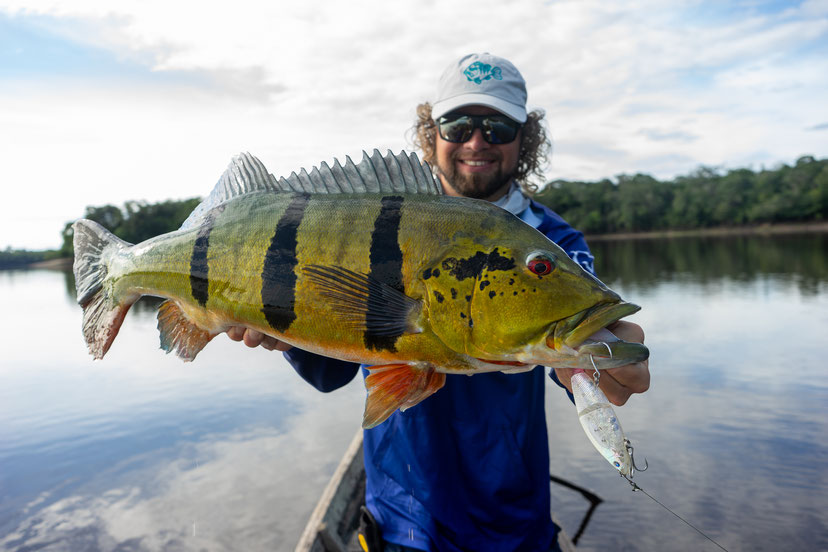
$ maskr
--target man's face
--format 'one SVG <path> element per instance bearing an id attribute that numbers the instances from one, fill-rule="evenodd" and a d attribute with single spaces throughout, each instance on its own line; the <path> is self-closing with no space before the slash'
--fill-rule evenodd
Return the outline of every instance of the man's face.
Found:
<path id="1" fill-rule="evenodd" d="M 497 145 L 486 143 L 481 130 L 477 127 L 469 140 L 463 143 L 453 143 L 443 140 L 437 132 L 435 148 L 435 155 L 441 181 L 447 195 L 468 197 L 493 201 L 499 199 L 508 191 L 510 182 L 517 168 L 520 150 L 521 129 L 513 142 Z M 496 110 L 482 106 L 466 106 L 455 111 L 455 113 L 474 115 L 499 114 Z"/>

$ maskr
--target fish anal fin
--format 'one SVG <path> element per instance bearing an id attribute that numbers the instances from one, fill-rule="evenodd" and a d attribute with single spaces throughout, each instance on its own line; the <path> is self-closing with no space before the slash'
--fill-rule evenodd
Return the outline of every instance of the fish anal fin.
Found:
<path id="1" fill-rule="evenodd" d="M 363 421 L 363 428 L 372 428 L 386 420 L 395 410 L 399 409 L 403 411 L 423 401 L 443 386 L 445 382 L 445 374 L 438 372 L 431 366 L 420 366 L 409 364 L 388 364 L 390 365 L 375 366 L 368 369 L 370 373 L 366 378 L 365 382 L 368 392 Z"/>
<path id="2" fill-rule="evenodd" d="M 196 356 L 217 333 L 213 333 L 199 326 L 188 317 L 176 302 L 167 299 L 160 305 L 157 318 L 160 337 L 161 348 L 168 353 L 175 352 L 183 361 L 192 361 Z"/>

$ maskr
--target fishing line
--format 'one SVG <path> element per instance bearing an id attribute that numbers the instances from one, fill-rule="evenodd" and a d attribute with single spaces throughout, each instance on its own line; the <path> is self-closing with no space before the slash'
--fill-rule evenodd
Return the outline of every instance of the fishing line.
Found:
<path id="1" fill-rule="evenodd" d="M 632 487 L 633 492 L 640 491 L 666 510 L 710 541 L 722 550 L 729 552 L 729 551 L 713 539 L 665 505 L 644 490 L 630 479 L 625 477 Z"/>

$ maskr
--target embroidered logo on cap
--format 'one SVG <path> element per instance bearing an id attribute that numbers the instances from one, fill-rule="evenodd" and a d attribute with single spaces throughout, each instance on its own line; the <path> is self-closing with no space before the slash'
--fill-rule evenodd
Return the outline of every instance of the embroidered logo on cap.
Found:
<path id="1" fill-rule="evenodd" d="M 500 67 L 490 65 L 477 61 L 468 66 L 464 72 L 464 74 L 468 80 L 477 84 L 481 84 L 485 80 L 493 79 L 498 80 L 502 80 L 502 76 Z"/>

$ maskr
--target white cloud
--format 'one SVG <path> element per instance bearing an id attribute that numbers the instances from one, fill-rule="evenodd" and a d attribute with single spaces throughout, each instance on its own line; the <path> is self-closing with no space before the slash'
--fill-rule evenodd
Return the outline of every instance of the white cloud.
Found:
<path id="1" fill-rule="evenodd" d="M 828 86 L 825 2 L 809 2 L 772 15 L 750 6 L 706 18 L 700 15 L 719 6 L 702 2 L 671 3 L 631 2 L 620 6 L 597 2 L 512 2 L 396 3 L 393 11 L 381 2 L 262 4 L 250 1 L 221 6 L 183 2 L 3 2 L 0 7 L 13 21 L 33 21 L 52 36 L 99 49 L 130 70 L 74 78 L 52 75 L 0 80 L 0 143 L 10 198 L 0 209 L 0 246 L 55 247 L 63 221 L 82 215 L 83 207 L 134 199 L 160 200 L 206 194 L 234 153 L 249 149 L 277 174 L 374 147 L 401 149 L 417 103 L 430 97 L 437 77 L 450 59 L 473 50 L 486 50 L 511 58 L 528 79 L 530 105 L 546 108 L 555 146 L 548 178 L 598 179 L 622 173 L 647 172 L 663 178 L 685 173 L 701 164 L 739 166 L 749 162 L 790 163 L 803 154 L 826 155 L 828 134 L 806 130 L 828 119 L 822 93 Z M 666 140 L 664 136 L 694 136 L 694 140 Z"/>

